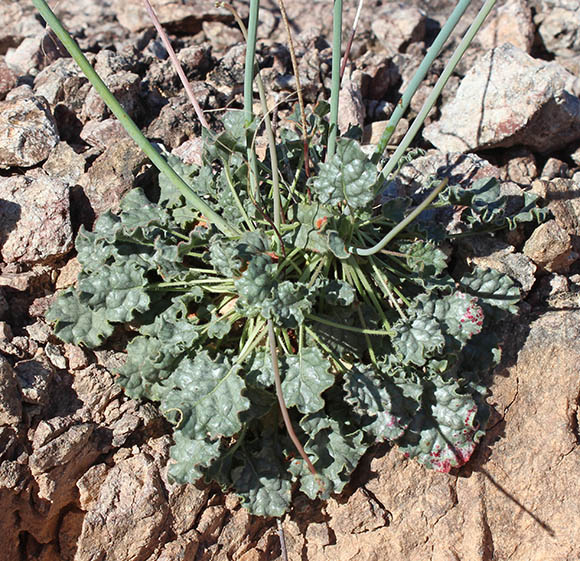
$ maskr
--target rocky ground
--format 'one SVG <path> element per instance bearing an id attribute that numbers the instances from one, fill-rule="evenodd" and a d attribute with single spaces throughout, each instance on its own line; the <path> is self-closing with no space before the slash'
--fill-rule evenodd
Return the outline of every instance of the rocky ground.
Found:
<path id="1" fill-rule="evenodd" d="M 577 0 L 510 0 L 500 5 L 450 82 L 439 107 L 429 119 L 420 143 L 428 152 L 402 171 L 401 186 L 431 173 L 467 185 L 479 176 L 498 176 L 505 194 L 535 191 L 552 212 L 548 221 L 464 248 L 475 263 L 491 265 L 515 276 L 526 295 L 519 316 L 505 328 L 504 359 L 493 378 L 489 400 L 493 410 L 489 431 L 469 465 L 448 475 L 431 473 L 384 446 L 365 457 L 346 492 L 326 503 L 312 503 L 297 495 L 292 513 L 284 522 L 290 559 L 348 561 L 572 561 L 580 558 L 579 440 L 580 368 L 580 11 Z M 133 185 L 152 180 L 147 162 L 45 27 L 29 1 L 0 0 L 0 405 L 0 559 L 8 561 L 112 561 L 275 560 L 280 554 L 275 524 L 249 515 L 234 500 L 214 487 L 169 485 L 165 470 L 170 442 L 165 424 L 153 407 L 127 400 L 113 381 L 122 353 L 110 348 L 93 352 L 58 342 L 43 317 L 56 290 L 74 283 L 78 269 L 73 246 L 76 231 L 110 208 L 116 210 L 121 196 Z M 139 0 L 61 0 L 52 4 L 112 90 L 148 136 L 189 161 L 198 158 L 200 129 Z M 430 41 L 453 6 L 448 0 L 397 3 L 376 1 L 366 2 L 341 97 L 341 126 L 361 125 L 370 144 L 375 141 Z M 215 120 L 225 106 L 239 107 L 244 47 L 230 14 L 207 0 L 154 1 L 201 103 Z M 331 1 L 288 2 L 300 65 L 301 81 L 308 104 L 324 98 L 329 84 Z M 262 11 L 258 51 L 271 103 L 280 103 L 280 118 L 287 114 L 295 82 L 276 2 L 269 0 Z M 412 103 L 408 120 L 416 114 L 444 65 L 438 61 Z M 353 21 L 356 5 L 348 2 L 346 25 Z M 236 3 L 243 16 L 247 11 L 246 3 Z"/>

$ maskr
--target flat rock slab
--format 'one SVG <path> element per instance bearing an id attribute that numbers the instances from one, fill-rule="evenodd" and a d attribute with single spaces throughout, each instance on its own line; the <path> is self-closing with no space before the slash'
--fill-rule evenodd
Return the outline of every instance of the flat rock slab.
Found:
<path id="1" fill-rule="evenodd" d="M 0 177 L 0 223 L 2 227 L 0 234 L 0 256 L 5 263 L 19 262 L 28 264 L 49 262 L 66 254 L 72 247 L 72 228 L 70 220 L 69 187 L 59 179 L 51 178 L 43 172 L 37 171 L 25 176 Z"/>
<path id="2" fill-rule="evenodd" d="M 546 153 L 559 149 L 580 138 L 580 100 L 577 96 L 580 89 L 580 81 L 558 64 L 535 59 L 510 44 L 505 44 L 486 53 L 466 75 L 459 86 L 455 98 L 443 107 L 440 120 L 424 128 L 424 137 L 443 152 L 464 152 L 492 148 L 522 145 L 539 152 Z"/>

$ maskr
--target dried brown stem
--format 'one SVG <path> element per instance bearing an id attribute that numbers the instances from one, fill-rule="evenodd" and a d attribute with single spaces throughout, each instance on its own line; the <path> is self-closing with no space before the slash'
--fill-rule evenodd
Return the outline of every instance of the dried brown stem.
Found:
<path id="1" fill-rule="evenodd" d="M 185 74 L 165 31 L 161 25 L 157 16 L 153 8 L 148 0 L 143 0 L 146 9 L 167 51 L 171 61 L 184 87 L 190 101 L 199 120 L 203 127 L 209 130 L 209 125 L 201 108 L 195 96 L 190 83 Z"/>
<path id="2" fill-rule="evenodd" d="M 300 80 L 298 64 L 297 62 L 292 35 L 285 7 L 284 0 L 278 0 L 279 5 L 287 36 L 288 40 L 288 45 L 290 53 L 293 70 L 295 76 L 297 93 L 300 111 L 301 122 L 303 130 L 304 158 L 305 173 L 308 178 L 310 175 L 310 167 L 309 162 L 307 124 L 305 113 L 305 108 Z"/>
<path id="3" fill-rule="evenodd" d="M 304 450 L 294 431 L 285 402 L 282 392 L 281 381 L 278 364 L 276 340 L 272 320 L 268 319 L 268 329 L 271 357 L 275 381 L 276 392 L 280 408 L 286 429 L 289 436 L 299 453 L 306 463 L 310 471 L 314 477 L 319 478 L 316 470 Z"/>
<path id="4" fill-rule="evenodd" d="M 353 24 L 353 27 L 346 47 L 341 66 L 340 73 L 340 82 L 342 80 L 348 60 L 354 37 L 355 36 L 358 23 L 364 0 L 359 0 L 359 4 L 357 10 Z"/>

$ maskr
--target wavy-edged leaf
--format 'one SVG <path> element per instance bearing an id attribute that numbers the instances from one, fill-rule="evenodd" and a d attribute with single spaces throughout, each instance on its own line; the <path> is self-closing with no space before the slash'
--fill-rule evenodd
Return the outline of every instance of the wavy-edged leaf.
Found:
<path id="1" fill-rule="evenodd" d="M 282 391 L 287 407 L 296 406 L 301 413 L 315 413 L 323 408 L 325 402 L 321 395 L 324 391 L 333 385 L 335 380 L 333 375 L 329 371 L 329 362 L 316 347 L 312 347 L 301 348 L 297 355 L 288 355 L 283 358 L 282 363 L 283 372 Z"/>
<path id="2" fill-rule="evenodd" d="M 521 297 L 520 291 L 515 282 L 507 275 L 493 269 L 485 269 L 477 266 L 471 273 L 462 277 L 458 282 L 460 288 L 469 294 L 477 297 L 482 305 L 507 311 L 514 314 L 518 312 L 516 304 L 520 301 Z"/>
<path id="3" fill-rule="evenodd" d="M 75 240 L 75 247 L 77 251 L 77 258 L 82 267 L 83 273 L 90 273 L 98 270 L 106 264 L 111 264 L 117 254 L 116 249 L 114 245 L 93 232 L 87 232 L 82 225 Z"/>
<path id="4" fill-rule="evenodd" d="M 136 313 L 144 313 L 150 305 L 150 298 L 145 289 L 146 284 L 145 271 L 133 262 L 129 261 L 124 263 L 115 263 L 109 266 L 105 266 L 92 274 L 79 279 L 78 288 L 84 303 L 95 309 L 103 308 L 105 318 L 112 322 L 129 322 L 134 318 Z"/>
<path id="5" fill-rule="evenodd" d="M 190 288 L 190 292 L 174 297 L 170 306 L 161 312 L 157 312 L 152 322 L 139 328 L 142 334 L 159 339 L 168 351 L 174 354 L 181 353 L 193 347 L 199 336 L 200 328 L 195 317 L 189 317 L 188 306 L 191 302 L 199 303 L 203 296 L 202 290 L 195 286 Z"/>
<path id="6" fill-rule="evenodd" d="M 319 295 L 331 306 L 340 306 L 344 307 L 349 306 L 355 301 L 356 292 L 352 286 L 345 281 L 324 279 L 317 286 Z"/>
<path id="7" fill-rule="evenodd" d="M 342 260 L 346 260 L 350 257 L 350 253 L 347 249 L 345 241 L 341 238 L 338 232 L 334 230 L 327 231 L 328 245 L 332 253 L 338 258 Z"/>
<path id="8" fill-rule="evenodd" d="M 214 313 L 209 324 L 207 333 L 209 338 L 218 339 L 223 339 L 230 332 L 232 325 L 226 318 L 222 318 Z"/>
<path id="9" fill-rule="evenodd" d="M 395 324 L 394 328 L 397 334 L 392 340 L 393 345 L 398 352 L 402 355 L 403 362 L 407 364 L 410 363 L 419 366 L 423 366 L 432 352 L 442 350 L 445 344 L 445 340 L 438 322 L 432 317 L 426 314 L 419 314 L 409 320 L 400 320 Z"/>
<path id="10" fill-rule="evenodd" d="M 269 244 L 267 239 L 259 231 L 244 233 L 239 240 L 227 240 L 222 235 L 217 235 L 212 238 L 209 244 L 210 256 L 210 262 L 216 270 L 226 277 L 239 277 L 247 268 L 250 261 L 259 254 L 269 251 Z"/>
<path id="11" fill-rule="evenodd" d="M 318 477 L 312 475 L 303 461 L 297 459 L 291 464 L 290 471 L 300 477 L 300 490 L 312 499 L 318 497 L 327 498 L 333 493 L 340 493 L 348 481 L 352 472 L 369 446 L 364 440 L 364 434 L 360 429 L 349 423 L 343 412 L 335 412 L 329 413 L 319 412 L 304 417 L 300 423 L 301 428 L 307 436 L 307 440 L 304 446 L 304 450 L 314 464 Z"/>
<path id="12" fill-rule="evenodd" d="M 120 217 L 106 210 L 96 221 L 93 228 L 93 234 L 99 239 L 103 239 L 110 243 L 115 243 L 118 234 L 122 228 Z"/>
<path id="13" fill-rule="evenodd" d="M 129 235 L 134 235 L 138 230 L 144 238 L 152 231 L 150 226 L 167 226 L 170 219 L 168 213 L 162 206 L 154 204 L 149 200 L 141 188 L 134 188 L 127 193 L 123 198 L 120 204 L 121 210 L 120 217 L 123 230 Z"/>
<path id="14" fill-rule="evenodd" d="M 436 376 L 424 382 L 423 408 L 417 413 L 409 427 L 397 443 L 405 456 L 414 458 L 426 467 L 445 473 L 452 468 L 461 466 L 468 461 L 484 433 L 483 428 L 487 419 L 487 407 L 483 404 L 478 404 L 470 394 L 461 389 L 456 380 L 447 380 Z"/>
<path id="15" fill-rule="evenodd" d="M 179 362 L 185 354 L 175 351 L 170 353 L 165 343 L 154 337 L 139 336 L 133 339 L 127 347 L 125 364 L 121 367 L 118 373 L 117 383 L 124 388 L 126 394 L 133 399 L 149 399 L 153 401 L 161 401 L 173 388 L 174 384 L 170 377 Z"/>
<path id="16" fill-rule="evenodd" d="M 106 317 L 106 312 L 105 308 L 94 309 L 88 306 L 86 302 L 79 299 L 79 294 L 74 288 L 69 288 L 60 294 L 49 310 L 46 315 L 47 320 L 55 323 L 54 329 L 57 336 L 63 341 L 76 344 L 83 344 L 89 347 L 98 347 L 113 331 L 113 327 Z"/>
<path id="17" fill-rule="evenodd" d="M 261 313 L 264 318 L 272 319 L 276 325 L 288 328 L 295 328 L 303 323 L 305 315 L 311 311 L 313 305 L 311 292 L 306 284 L 298 282 L 285 281 L 273 286 L 272 296 L 264 301 L 261 306 Z"/>
<path id="18" fill-rule="evenodd" d="M 435 246 L 432 242 L 419 240 L 411 243 L 401 243 L 398 250 L 406 254 L 407 265 L 415 272 L 420 273 L 426 276 L 438 276 L 446 270 L 447 266 L 447 256 L 442 250 Z"/>
<path id="19" fill-rule="evenodd" d="M 329 220 L 332 216 L 332 212 L 318 203 L 307 204 L 301 203 L 295 207 L 290 209 L 288 218 L 294 222 L 300 224 L 298 228 L 291 231 L 284 235 L 284 240 L 287 245 L 298 248 L 307 249 L 319 253 L 326 253 L 329 251 L 328 240 L 325 231 L 328 225 Z"/>
<path id="20" fill-rule="evenodd" d="M 176 156 L 169 153 L 164 154 L 167 162 L 177 175 L 199 195 L 206 194 L 196 189 L 200 182 L 198 178 L 200 171 L 199 166 L 186 164 Z M 179 208 L 184 206 L 184 198 L 181 192 L 163 172 L 159 174 L 158 182 L 160 190 L 159 205 L 172 209 Z M 211 173 L 211 168 L 206 168 L 206 172 Z"/>
<path id="21" fill-rule="evenodd" d="M 260 254 L 253 257 L 249 263 L 247 270 L 243 273 L 241 277 L 235 281 L 235 285 L 239 298 L 236 305 L 241 310 L 249 315 L 257 315 L 262 309 L 263 303 L 271 296 L 275 283 L 275 276 L 276 266 L 268 255 Z"/>
<path id="22" fill-rule="evenodd" d="M 443 295 L 432 293 L 428 295 L 421 295 L 416 298 L 412 308 L 412 312 L 419 315 L 432 316 L 439 322 L 443 329 L 443 333 L 457 340 L 461 349 L 470 338 L 481 332 L 484 319 L 483 309 L 478 304 L 478 298 L 456 290 L 454 293 Z"/>
<path id="23" fill-rule="evenodd" d="M 213 438 L 224 436 L 232 436 L 241 430 L 242 426 L 239 417 L 240 412 L 245 411 L 250 405 L 249 399 L 243 395 L 245 384 L 237 372 L 239 367 L 231 364 L 227 357 L 220 355 L 212 361 L 207 351 L 201 351 L 192 358 L 184 358 L 170 377 L 175 387 L 161 401 L 161 411 L 177 425 L 179 430 L 192 439 L 204 438 L 208 435 Z"/>
<path id="24" fill-rule="evenodd" d="M 291 477 L 286 468 L 281 462 L 282 452 L 273 434 L 261 434 L 260 438 L 250 441 L 245 441 L 236 457 L 243 459 L 243 465 L 232 470 L 232 482 L 235 489 L 242 499 L 243 505 L 255 516 L 280 517 L 287 511 L 291 500 Z"/>
<path id="25" fill-rule="evenodd" d="M 248 383 L 264 389 L 274 385 L 274 376 L 271 359 L 271 355 L 269 351 L 265 351 L 259 350 L 251 355 L 246 364 L 247 373 L 245 377 Z"/>
<path id="26" fill-rule="evenodd" d="M 542 209 L 537 206 L 538 196 L 532 193 L 525 192 L 520 196 L 515 196 L 511 194 L 506 194 L 499 181 L 494 177 L 477 179 L 467 189 L 457 185 L 448 187 L 441 195 L 442 200 L 449 203 L 465 207 L 462 217 L 465 222 L 472 226 L 492 224 L 496 226 L 502 226 L 506 225 L 512 230 L 520 223 L 529 222 L 533 220 L 542 221 L 546 219 L 549 213 L 548 209 Z"/>
<path id="27" fill-rule="evenodd" d="M 219 440 L 212 441 L 208 439 L 193 439 L 189 438 L 178 430 L 174 432 L 174 444 L 170 450 L 170 456 L 173 461 L 169 466 L 168 472 L 169 480 L 180 484 L 191 483 L 196 481 L 202 477 L 204 473 L 203 468 L 207 468 L 219 457 L 221 453 Z"/>
<path id="28" fill-rule="evenodd" d="M 325 205 L 336 205 L 344 201 L 353 209 L 365 208 L 374 198 L 374 185 L 377 178 L 376 166 L 370 161 L 355 141 L 342 139 L 338 141 L 335 155 L 328 162 L 320 164 L 318 176 L 313 178 L 309 182 L 313 192 L 321 203 Z"/>
<path id="29" fill-rule="evenodd" d="M 345 401 L 353 407 L 353 411 L 363 419 L 364 430 L 371 433 L 378 440 L 393 440 L 401 436 L 411 421 L 410 411 L 418 407 L 417 401 L 407 399 L 401 389 L 388 378 L 381 375 L 371 366 L 359 364 L 353 366 L 345 377 L 344 386 L 346 393 Z M 411 401 L 410 405 L 404 401 Z M 370 418 L 365 422 L 365 417 Z"/>

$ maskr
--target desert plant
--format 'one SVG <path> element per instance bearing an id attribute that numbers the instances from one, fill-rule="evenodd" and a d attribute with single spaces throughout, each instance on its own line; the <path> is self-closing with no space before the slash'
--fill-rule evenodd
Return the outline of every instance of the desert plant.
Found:
<path id="1" fill-rule="evenodd" d="M 296 113 L 296 128 L 281 130 L 261 162 L 253 149 L 260 124 L 252 112 L 258 0 L 250 2 L 244 111 L 226 113 L 220 135 L 205 130 L 204 166 L 187 166 L 151 146 L 112 97 L 43 0 L 32 0 L 108 104 L 160 171 L 158 190 L 134 189 L 123 198 L 120 212 L 100 215 L 91 233 L 81 228 L 75 244 L 82 269 L 76 286 L 61 293 L 47 315 L 61 340 L 96 348 L 124 325 L 130 339 L 118 381 L 131 398 L 155 401 L 174 427 L 169 474 L 174 481 L 214 480 L 239 494 L 245 506 L 258 515 L 281 516 L 289 507 L 294 486 L 313 499 L 341 491 L 367 448 L 386 439 L 426 466 L 443 472 L 466 463 L 482 435 L 487 417 L 484 377 L 499 360 L 498 340 L 488 327 L 504 313 L 514 313 L 521 294 L 512 279 L 496 271 L 473 268 L 452 277 L 444 242 L 451 237 L 445 226 L 446 211 L 459 204 L 466 206 L 459 229 L 468 235 L 541 217 L 532 199 L 521 200 L 520 210 L 508 214 L 496 179 L 480 180 L 464 190 L 437 179 L 426 185 L 420 200 L 384 197 L 385 188 L 409 155 L 407 148 L 422 121 L 418 121 L 390 160 L 383 157 L 385 146 L 411 97 L 407 92 L 375 154 L 369 158 L 355 138 L 337 136 L 341 3 L 336 0 L 333 82 L 330 104 L 321 103 L 301 117 Z M 415 89 L 469 2 L 460 3 L 410 87 Z M 487 1 L 445 72 L 447 78 L 494 2 Z M 446 80 L 444 75 L 428 103 L 432 104 Z M 426 207 L 437 213 L 438 219 L 423 219 Z"/>

